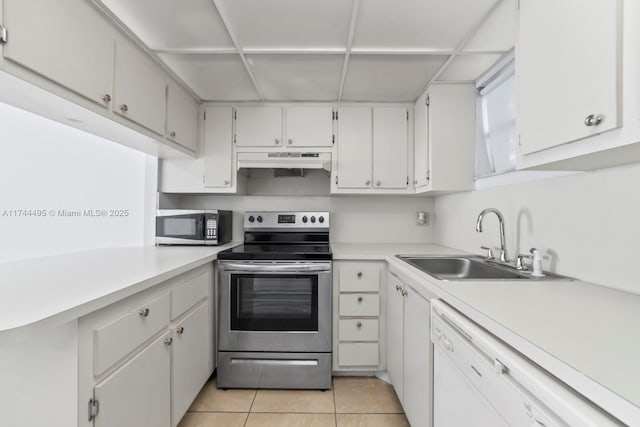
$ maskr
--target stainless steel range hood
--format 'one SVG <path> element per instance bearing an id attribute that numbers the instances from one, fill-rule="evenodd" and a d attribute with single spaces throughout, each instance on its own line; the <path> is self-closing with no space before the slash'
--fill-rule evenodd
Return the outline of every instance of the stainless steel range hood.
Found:
<path id="1" fill-rule="evenodd" d="M 323 169 L 327 171 L 331 171 L 331 153 L 323 152 L 272 152 L 268 153 L 242 152 L 237 153 L 237 169 Z"/>

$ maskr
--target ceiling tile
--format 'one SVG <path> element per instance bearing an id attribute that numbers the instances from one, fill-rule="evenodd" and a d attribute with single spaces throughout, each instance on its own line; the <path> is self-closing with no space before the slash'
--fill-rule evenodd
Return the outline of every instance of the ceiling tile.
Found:
<path id="1" fill-rule="evenodd" d="M 218 3 L 224 11 L 241 47 L 249 49 L 272 48 L 292 48 L 296 49 L 313 48 L 344 48 L 347 40 L 353 0 L 268 0 L 219 0 Z"/>
<path id="2" fill-rule="evenodd" d="M 212 0 L 106 0 L 101 1 L 149 47 L 154 50 L 177 49 L 233 48 L 234 46 L 217 12 Z"/>
<path id="3" fill-rule="evenodd" d="M 258 100 L 259 97 L 239 56 L 234 54 L 194 55 L 170 54 L 160 54 L 161 59 L 189 86 L 205 101 L 229 101 Z"/>
<path id="4" fill-rule="evenodd" d="M 281 101 L 330 101 L 337 100 L 344 57 L 340 55 L 250 55 L 246 57 L 252 67 L 253 73 L 263 94 L 267 100 Z"/>
<path id="5" fill-rule="evenodd" d="M 445 61 L 448 56 L 436 55 L 352 55 L 348 67 L 343 93 L 343 101 L 378 101 L 401 102 L 413 101 L 419 96 L 420 92 Z"/>
<path id="6" fill-rule="evenodd" d="M 479 30 L 469 41 L 464 48 L 465 51 L 491 50 L 498 50 L 507 51 L 514 47 L 516 35 L 517 7 L 517 0 L 504 0 L 496 9 Z"/>
<path id="7" fill-rule="evenodd" d="M 361 0 L 358 19 L 355 32 L 353 46 L 357 48 L 373 49 L 378 48 L 433 49 L 453 50 L 473 27 L 477 25 L 496 0 L 397 0 L 391 1 L 369 0 Z"/>
<path id="8" fill-rule="evenodd" d="M 466 54 L 457 56 L 451 61 L 437 80 L 440 81 L 474 81 L 483 73 L 498 61 L 504 55 L 498 54 Z"/>

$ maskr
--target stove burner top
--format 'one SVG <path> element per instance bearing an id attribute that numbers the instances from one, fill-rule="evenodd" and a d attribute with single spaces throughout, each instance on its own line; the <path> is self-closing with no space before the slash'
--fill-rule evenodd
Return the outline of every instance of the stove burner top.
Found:
<path id="1" fill-rule="evenodd" d="M 321 244 L 245 244 L 223 251 L 218 254 L 218 259 L 225 260 L 332 260 L 331 246 L 327 243 Z"/>

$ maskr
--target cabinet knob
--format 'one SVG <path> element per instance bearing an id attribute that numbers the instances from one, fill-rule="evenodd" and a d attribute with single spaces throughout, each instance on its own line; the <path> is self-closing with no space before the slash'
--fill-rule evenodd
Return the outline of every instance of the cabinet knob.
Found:
<path id="1" fill-rule="evenodd" d="M 376 184 L 377 187 L 381 186 L 381 181 L 377 181 Z"/>
<path id="2" fill-rule="evenodd" d="M 289 145 L 293 144 L 293 140 L 292 139 L 288 139 L 288 143 Z"/>
<path id="3" fill-rule="evenodd" d="M 358 272 L 357 275 L 358 278 L 361 278 L 363 274 L 362 272 Z"/>
<path id="4" fill-rule="evenodd" d="M 182 335 L 184 332 L 184 327 L 178 327 L 176 331 L 178 335 Z"/>
<path id="5" fill-rule="evenodd" d="M 110 103 L 112 99 L 111 95 L 110 94 L 106 94 L 102 96 L 102 99 L 104 103 Z"/>
<path id="6" fill-rule="evenodd" d="M 176 133 L 175 131 L 171 131 L 170 134 L 170 135 L 172 138 L 176 137 Z"/>
<path id="7" fill-rule="evenodd" d="M 143 308 L 138 311 L 139 315 L 143 317 L 148 317 L 150 313 L 150 309 L 148 308 Z"/>
<path id="8" fill-rule="evenodd" d="M 370 179 L 369 181 L 368 179 L 365 183 L 366 186 L 369 186 L 371 183 Z"/>
<path id="9" fill-rule="evenodd" d="M 416 185 L 417 185 L 418 181 L 415 179 L 414 178 L 413 184 Z"/>
<path id="10" fill-rule="evenodd" d="M 274 143 L 275 145 L 279 145 L 280 143 L 280 141 L 277 137 L 275 140 L 274 138 Z"/>
<path id="11" fill-rule="evenodd" d="M 400 285 L 396 285 L 395 287 L 396 291 L 400 291 L 401 290 L 401 286 Z"/>
<path id="12" fill-rule="evenodd" d="M 600 124 L 601 124 L 604 119 L 605 118 L 601 115 L 590 114 L 585 118 L 584 123 L 587 126 L 596 126 Z"/>
<path id="13" fill-rule="evenodd" d="M 171 346 L 173 341 L 173 338 L 169 337 L 164 340 L 164 344 L 168 346 Z"/>
<path id="14" fill-rule="evenodd" d="M 401 294 L 406 297 L 408 294 L 409 293 L 405 290 L 402 290 Z"/>
<path id="15" fill-rule="evenodd" d="M 357 322 L 356 326 L 358 327 L 356 328 L 361 328 L 362 327 L 362 323 L 361 322 Z"/>
<path id="16" fill-rule="evenodd" d="M 363 302 L 363 298 L 364 297 L 360 296 L 357 298 L 357 302 L 359 303 L 362 303 Z"/>
<path id="17" fill-rule="evenodd" d="M 123 104 L 120 106 L 120 110 L 123 112 L 127 112 L 128 111 L 128 107 L 127 104 Z"/>
<path id="18" fill-rule="evenodd" d="M 225 180 L 224 183 L 225 186 L 227 186 L 231 183 L 230 182 L 229 180 Z"/>

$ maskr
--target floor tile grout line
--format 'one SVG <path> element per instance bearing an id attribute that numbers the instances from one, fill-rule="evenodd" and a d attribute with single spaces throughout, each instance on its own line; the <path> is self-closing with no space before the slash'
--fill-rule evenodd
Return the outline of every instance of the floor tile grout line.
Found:
<path id="1" fill-rule="evenodd" d="M 258 389 L 254 389 L 254 394 L 248 413 L 247 411 L 247 416 L 245 420 L 244 427 L 247 425 L 249 417 L 252 412 L 253 406 L 255 402 L 258 393 Z"/>
<path id="2" fill-rule="evenodd" d="M 334 414 L 334 423 L 336 427 L 338 426 L 337 417 L 337 408 L 336 401 L 335 388 L 336 390 L 335 381 L 333 377 L 332 380 L 332 390 L 331 390 L 333 398 Z"/>

